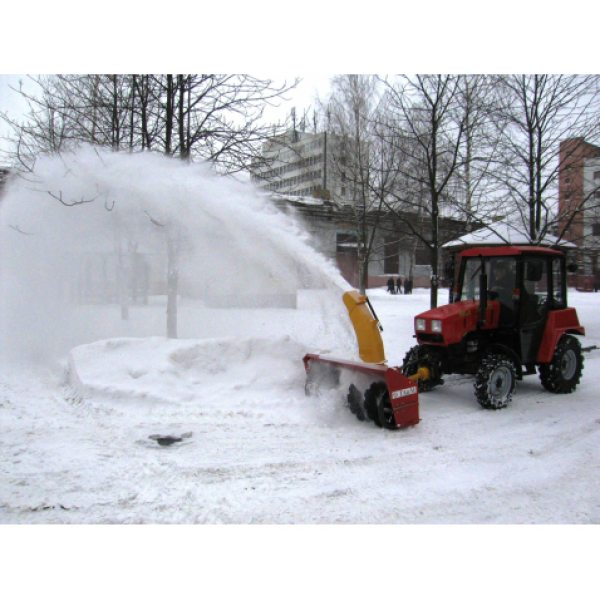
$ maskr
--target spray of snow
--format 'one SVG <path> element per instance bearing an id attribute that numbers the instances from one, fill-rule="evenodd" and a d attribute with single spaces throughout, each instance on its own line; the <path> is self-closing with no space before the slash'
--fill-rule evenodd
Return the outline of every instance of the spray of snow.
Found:
<path id="1" fill-rule="evenodd" d="M 161 336 L 166 335 L 165 301 L 168 239 L 177 246 L 179 254 L 179 337 L 197 339 L 228 337 L 235 340 L 278 336 L 315 351 L 329 350 L 348 356 L 356 355 L 355 340 L 340 296 L 349 287 L 332 263 L 311 248 L 309 237 L 295 220 L 277 210 L 266 197 L 247 185 L 213 175 L 206 165 L 191 164 L 151 154 L 118 154 L 85 147 L 75 153 L 39 159 L 33 177 L 12 182 L 0 207 L 0 337 L 2 358 L 33 360 L 63 360 L 70 348 L 102 339 Z M 128 320 L 122 319 L 120 300 L 107 292 L 116 278 L 114 264 L 133 254 L 141 256 L 154 268 L 147 303 L 131 304 Z M 94 292 L 91 297 L 82 297 L 81 289 Z"/>

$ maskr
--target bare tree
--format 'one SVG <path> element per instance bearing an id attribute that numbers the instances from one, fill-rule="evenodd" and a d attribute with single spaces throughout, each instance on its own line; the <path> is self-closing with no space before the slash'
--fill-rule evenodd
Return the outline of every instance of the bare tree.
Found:
<path id="1" fill-rule="evenodd" d="M 165 75 L 107 74 L 101 75 L 57 75 L 32 78 L 39 91 L 33 94 L 26 93 L 22 87 L 18 91 L 29 104 L 29 114 L 21 123 L 0 112 L 0 117 L 11 127 L 14 146 L 10 156 L 22 171 L 34 172 L 35 158 L 41 154 L 52 154 L 70 150 L 83 143 L 107 147 L 115 151 L 133 151 L 152 150 L 189 161 L 201 160 L 210 162 L 219 174 L 228 174 L 246 169 L 254 158 L 260 155 L 262 142 L 273 133 L 273 127 L 263 122 L 263 111 L 267 105 L 277 102 L 298 83 L 276 85 L 270 80 L 247 75 L 191 74 Z M 167 332 L 169 337 L 177 337 L 178 261 L 184 239 L 181 224 L 152 222 L 162 227 L 165 234 L 167 261 Z M 129 301 L 126 290 L 134 248 L 119 232 L 115 239 L 119 265 L 122 319 L 129 317 Z M 67 207 L 96 199 L 94 198 L 67 200 L 59 193 L 54 196 Z"/>
<path id="2" fill-rule="evenodd" d="M 464 120 L 463 144 L 460 150 L 461 168 L 457 170 L 454 184 L 458 186 L 451 194 L 454 208 L 461 214 L 467 231 L 471 231 L 474 226 L 483 227 L 495 222 L 503 212 L 499 200 L 500 185 L 493 172 L 498 168 L 498 142 L 495 132 L 493 102 L 493 79 L 486 75 L 462 75 L 459 80 L 459 88 L 457 97 L 459 114 L 456 120 Z"/>
<path id="3" fill-rule="evenodd" d="M 600 98 L 598 88 L 600 77 L 596 75 L 517 75 L 494 76 L 493 81 L 496 92 L 495 112 L 496 134 L 502 159 L 502 169 L 498 171 L 498 177 L 505 189 L 504 195 L 512 210 L 518 213 L 522 225 L 532 242 L 538 242 L 566 216 L 557 211 L 558 176 L 566 157 L 560 157 L 560 142 L 569 138 L 578 138 L 583 145 L 585 139 L 596 144 L 600 135 L 598 128 L 598 111 Z M 587 199 L 579 203 L 580 211 Z"/>
<path id="4" fill-rule="evenodd" d="M 452 184 L 464 166 L 463 148 L 467 123 L 465 110 L 460 101 L 462 77 L 453 75 L 417 75 L 413 77 L 400 76 L 392 82 L 383 79 L 386 92 L 386 110 L 389 114 L 387 139 L 394 147 L 398 157 L 397 170 L 397 185 L 389 192 L 386 204 L 399 220 L 406 224 L 414 236 L 420 240 L 429 251 L 431 271 L 431 307 L 437 307 L 438 277 L 438 265 L 441 246 L 456 235 L 456 231 L 446 232 L 440 229 L 440 219 L 445 208 L 452 217 Z"/>
<path id="5" fill-rule="evenodd" d="M 374 161 L 378 159 L 373 147 L 373 116 L 377 106 L 377 82 L 375 76 L 365 75 L 336 75 L 331 82 L 331 95 L 325 108 L 328 123 L 330 162 L 333 168 L 336 178 L 340 182 L 344 195 L 337 199 L 340 216 L 348 222 L 357 235 L 357 245 L 359 280 L 359 291 L 364 295 L 368 282 L 369 264 L 375 254 L 377 234 L 381 224 L 383 201 L 382 196 L 371 193 L 376 189 Z"/>
<path id="6" fill-rule="evenodd" d="M 262 142 L 272 133 L 272 126 L 264 123 L 263 116 L 265 107 L 282 99 L 298 83 L 275 85 L 272 80 L 246 75 L 193 74 L 183 75 L 57 75 L 32 78 L 39 92 L 31 95 L 22 88 L 16 91 L 29 103 L 29 113 L 22 123 L 0 112 L 0 117 L 12 128 L 14 145 L 12 156 L 22 164 L 29 164 L 38 153 L 70 149 L 77 144 L 88 142 L 118 150 L 132 151 L 150 149 L 187 160 L 204 160 L 213 164 L 219 173 L 231 173 L 246 169 L 253 158 L 259 155 Z"/>

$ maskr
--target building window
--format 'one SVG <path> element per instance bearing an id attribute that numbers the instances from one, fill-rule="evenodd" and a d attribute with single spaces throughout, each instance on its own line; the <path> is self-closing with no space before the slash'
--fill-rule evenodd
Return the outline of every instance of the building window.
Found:
<path id="1" fill-rule="evenodd" d="M 392 237 L 386 237 L 384 241 L 384 274 L 399 274 L 399 254 L 400 248 L 399 239 Z"/>
<path id="2" fill-rule="evenodd" d="M 341 188 L 341 194 L 340 192 L 341 197 L 345 197 L 346 193 L 346 188 L 344 187 Z"/>
<path id="3" fill-rule="evenodd" d="M 592 226 L 592 234 L 595 236 L 600 236 L 600 223 L 593 223 Z"/>
<path id="4" fill-rule="evenodd" d="M 600 171 L 595 171 L 593 175 L 594 180 L 599 180 L 600 178 Z"/>
<path id="5" fill-rule="evenodd" d="M 336 249 L 337 253 L 348 254 L 355 254 L 357 250 L 358 243 L 358 239 L 355 234 L 343 233 L 337 233 L 336 238 Z"/>
<path id="6" fill-rule="evenodd" d="M 565 183 L 567 186 L 570 185 L 570 178 L 566 178 L 565 181 Z"/>

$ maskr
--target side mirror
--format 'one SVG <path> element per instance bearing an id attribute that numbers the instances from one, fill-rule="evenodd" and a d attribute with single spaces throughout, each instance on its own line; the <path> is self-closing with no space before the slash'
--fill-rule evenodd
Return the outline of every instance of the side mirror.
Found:
<path id="1" fill-rule="evenodd" d="M 574 263 L 572 263 L 567 266 L 567 271 L 570 273 L 575 273 L 578 269 L 578 265 Z"/>

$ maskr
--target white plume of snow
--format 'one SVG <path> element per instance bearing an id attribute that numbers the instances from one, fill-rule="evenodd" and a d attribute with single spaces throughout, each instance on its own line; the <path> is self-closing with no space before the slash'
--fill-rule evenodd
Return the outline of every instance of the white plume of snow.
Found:
<path id="1" fill-rule="evenodd" d="M 190 164 L 154 154 L 121 154 L 85 147 L 74 153 L 42 158 L 36 163 L 34 177 L 13 181 L 0 207 L 0 271 L 3 283 L 0 300 L 0 350 L 2 358 L 53 359 L 64 357 L 73 346 L 111 337 L 142 337 L 166 335 L 166 322 L 143 306 L 131 306 L 129 320 L 122 320 L 118 303 L 81 303 L 74 299 L 78 265 L 92 253 L 116 254 L 117 246 L 143 251 L 166 276 L 166 232 L 174 232 L 181 249 L 179 264 L 180 280 L 179 338 L 205 337 L 208 329 L 214 336 L 261 337 L 266 322 L 278 324 L 278 336 L 290 336 L 319 350 L 328 349 L 352 356 L 356 352 L 354 337 L 341 297 L 348 286 L 335 266 L 312 248 L 308 236 L 296 221 L 277 210 L 266 197 L 248 185 L 213 175 L 206 164 Z M 292 297 L 298 308 L 257 310 L 266 297 Z M 229 301 L 248 309 L 236 312 L 234 322 L 226 316 Z M 320 289 L 319 294 L 311 294 L 310 307 L 302 302 L 305 289 Z M 149 304 L 164 302 L 164 298 L 153 297 Z M 294 318 L 302 311 L 303 319 Z"/>

